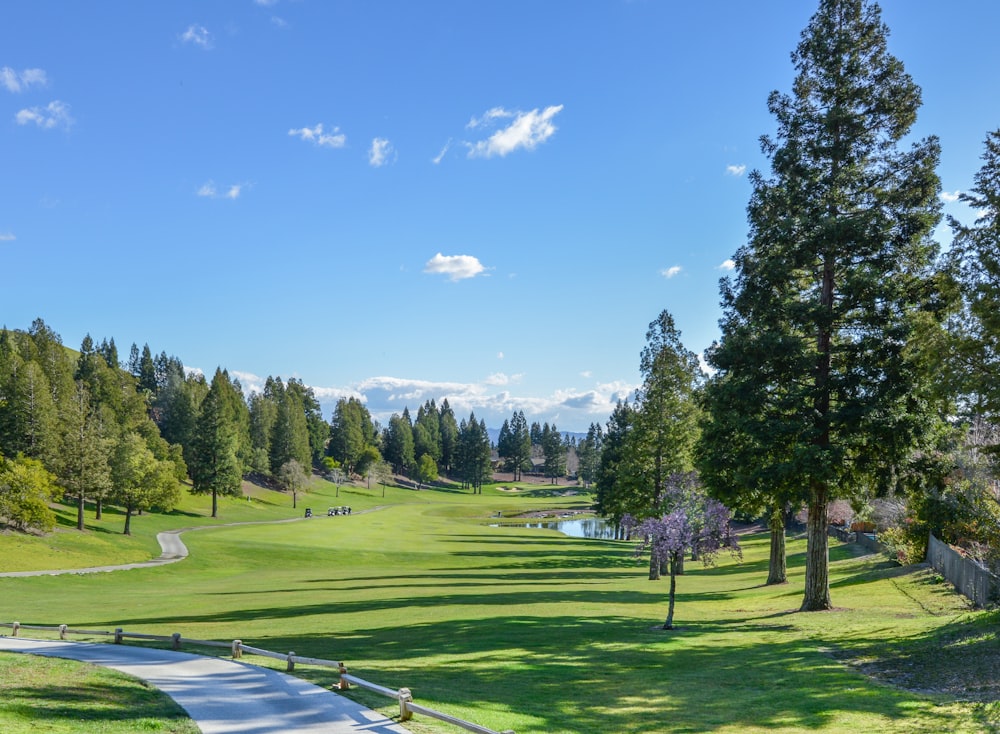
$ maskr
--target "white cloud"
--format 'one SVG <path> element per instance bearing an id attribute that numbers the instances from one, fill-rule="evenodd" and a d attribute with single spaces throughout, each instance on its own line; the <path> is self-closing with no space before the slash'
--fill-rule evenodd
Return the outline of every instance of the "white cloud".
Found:
<path id="1" fill-rule="evenodd" d="M 505 359 L 504 358 L 504 353 L 501 351 L 497 353 L 497 358 L 501 360 Z"/>
<path id="2" fill-rule="evenodd" d="M 9 232 L 5 233 L 0 233 L 0 242 L 7 242 L 16 240 L 16 236 Z"/>
<path id="3" fill-rule="evenodd" d="M 669 279 L 674 277 L 679 274 L 682 270 L 682 266 L 671 266 L 660 271 L 660 273 L 664 278 Z"/>
<path id="4" fill-rule="evenodd" d="M 44 129 L 52 129 L 58 127 L 68 128 L 75 122 L 69 114 L 69 105 L 57 100 L 49 103 L 45 108 L 37 107 L 22 109 L 15 116 L 16 122 L 20 125 L 25 125 L 33 123 Z"/>
<path id="5" fill-rule="evenodd" d="M 489 111 L 481 118 L 472 120 L 468 127 L 477 127 L 491 121 L 508 117 L 514 118 L 507 127 L 497 131 L 487 139 L 472 143 L 466 143 L 469 149 L 468 156 L 488 158 L 496 156 L 503 157 L 520 148 L 533 149 L 550 138 L 558 130 L 551 120 L 563 109 L 563 105 L 553 105 L 541 111 L 537 108 L 529 112 L 510 113 L 499 107 Z"/>
<path id="6" fill-rule="evenodd" d="M 474 277 L 484 272 L 485 268 L 476 257 L 467 255 L 444 256 L 439 252 L 425 264 L 424 273 L 447 275 L 452 282 Z"/>
<path id="7" fill-rule="evenodd" d="M 278 0 L 254 0 L 255 4 L 259 6 L 265 7 L 269 7 L 277 4 Z"/>
<path id="8" fill-rule="evenodd" d="M 942 192 L 939 197 L 945 202 L 954 202 L 958 201 L 962 192 L 959 190 L 952 192 Z"/>
<path id="9" fill-rule="evenodd" d="M 589 378 L 592 376 L 592 372 L 589 370 L 585 370 L 580 373 L 580 376 L 585 378 Z"/>
<path id="10" fill-rule="evenodd" d="M 248 184 L 232 184 L 221 193 L 214 181 L 210 180 L 200 186 L 196 193 L 198 197 L 213 198 L 224 198 L 232 200 L 239 198 L 243 188 Z"/>
<path id="11" fill-rule="evenodd" d="M 179 38 L 186 43 L 193 43 L 205 49 L 211 49 L 213 45 L 212 34 L 203 26 L 196 24 L 191 24 Z"/>
<path id="12" fill-rule="evenodd" d="M 19 72 L 7 66 L 0 68 L 0 85 L 13 93 L 18 93 L 33 85 L 42 86 L 47 86 L 47 77 L 45 71 L 37 68 L 25 69 Z"/>
<path id="13" fill-rule="evenodd" d="M 483 114 L 480 118 L 472 117 L 466 127 L 469 129 L 474 129 L 481 126 L 492 124 L 494 120 L 514 117 L 516 113 L 508 111 L 501 107 L 495 107 Z"/>
<path id="14" fill-rule="evenodd" d="M 369 162 L 372 167 L 380 167 L 395 161 L 396 157 L 396 153 L 391 143 L 388 139 L 375 137 L 372 142 L 369 152 Z"/>
<path id="15" fill-rule="evenodd" d="M 745 173 L 746 169 L 746 164 L 739 164 L 737 165 L 728 165 L 726 168 L 726 173 L 731 176 L 740 177 Z"/>
<path id="16" fill-rule="evenodd" d="M 484 384 L 492 386 L 502 386 L 507 384 L 510 382 L 510 378 L 504 373 L 494 373 L 485 378 Z"/>
<path id="17" fill-rule="evenodd" d="M 285 29 L 289 26 L 288 22 L 282 18 L 277 16 L 272 16 L 269 21 L 277 28 Z"/>
<path id="18" fill-rule="evenodd" d="M 452 143 L 452 139 L 449 139 L 436 157 L 432 159 L 432 163 L 438 165 L 441 161 L 449 149 Z"/>
<path id="19" fill-rule="evenodd" d="M 732 271 L 736 267 L 735 261 L 731 259 L 727 259 L 721 263 L 718 267 L 719 270 L 728 271 Z"/>
<path id="20" fill-rule="evenodd" d="M 312 128 L 305 127 L 297 129 L 290 129 L 288 133 L 290 136 L 299 137 L 302 141 L 310 142 L 322 147 L 341 148 L 345 146 L 346 142 L 346 135 L 340 132 L 339 127 L 334 127 L 332 133 L 324 133 L 322 124 L 321 123 Z"/>

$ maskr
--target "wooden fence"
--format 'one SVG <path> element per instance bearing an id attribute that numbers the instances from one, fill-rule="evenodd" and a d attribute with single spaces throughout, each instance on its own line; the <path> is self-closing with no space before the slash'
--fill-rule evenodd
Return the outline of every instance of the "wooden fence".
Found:
<path id="1" fill-rule="evenodd" d="M 961 593 L 972 601 L 976 606 L 981 607 L 1000 601 L 1000 578 L 970 559 L 963 556 L 947 544 L 940 541 L 931 534 L 928 545 L 927 562 L 951 583 Z"/>
<path id="2" fill-rule="evenodd" d="M 110 631 L 73 629 L 66 625 L 46 626 L 23 624 L 16 622 L 0 623 L 0 628 L 12 628 L 11 637 L 18 637 L 21 630 L 57 632 L 60 639 L 66 640 L 68 635 L 77 635 L 113 637 L 114 644 L 122 644 L 126 638 L 165 642 L 170 642 L 172 650 L 180 650 L 182 645 L 228 648 L 233 659 L 241 659 L 245 653 L 286 661 L 286 671 L 292 672 L 297 664 L 311 665 L 338 669 L 339 681 L 332 687 L 340 690 L 348 690 L 352 684 L 398 701 L 400 721 L 409 720 L 416 713 L 443 721 L 477 734 L 515 734 L 512 730 L 497 731 L 415 703 L 409 688 L 392 689 L 349 674 L 343 662 L 336 662 L 297 655 L 293 652 L 279 653 L 247 645 L 240 640 L 225 642 L 185 638 L 179 633 L 161 635 L 127 632 L 120 628 Z"/>

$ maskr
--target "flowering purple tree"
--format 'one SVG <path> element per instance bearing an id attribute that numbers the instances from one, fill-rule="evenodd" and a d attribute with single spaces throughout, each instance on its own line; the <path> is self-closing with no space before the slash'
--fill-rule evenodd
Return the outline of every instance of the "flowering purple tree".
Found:
<path id="1" fill-rule="evenodd" d="M 719 502 L 706 496 L 694 475 L 674 475 L 670 483 L 669 504 L 673 509 L 659 518 L 651 518 L 638 522 L 629 517 L 624 521 L 640 539 L 636 549 L 637 557 L 649 550 L 653 562 L 668 565 L 670 578 L 668 615 L 662 629 L 673 630 L 673 621 L 677 574 L 682 565 L 685 553 L 689 552 L 708 566 L 714 565 L 715 559 L 723 549 L 728 549 L 734 557 L 742 558 L 737 538 L 730 527 L 730 511 Z"/>

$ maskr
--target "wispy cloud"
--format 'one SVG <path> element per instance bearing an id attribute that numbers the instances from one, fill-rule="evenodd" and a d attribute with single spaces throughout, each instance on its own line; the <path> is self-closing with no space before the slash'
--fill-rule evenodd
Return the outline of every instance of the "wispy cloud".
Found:
<path id="1" fill-rule="evenodd" d="M 432 159 L 432 164 L 438 165 L 444 157 L 447 152 L 450 149 L 452 142 L 450 138 L 445 144 L 437 156 Z"/>
<path id="2" fill-rule="evenodd" d="M 12 233 L 8 232 L 6 233 L 0 233 L 0 242 L 5 242 L 16 241 L 16 236 Z"/>
<path id="3" fill-rule="evenodd" d="M 519 149 L 533 149 L 550 138 L 557 130 L 552 120 L 563 109 L 563 105 L 554 105 L 541 110 L 537 108 L 528 112 L 511 112 L 498 107 L 487 111 L 481 118 L 473 118 L 466 127 L 476 129 L 502 119 L 514 118 L 508 125 L 492 134 L 489 138 L 475 142 L 466 142 L 470 158 L 480 157 L 484 158 L 503 157 Z"/>
<path id="4" fill-rule="evenodd" d="M 232 184 L 223 191 L 218 188 L 213 180 L 209 180 L 200 187 L 196 192 L 197 196 L 207 198 L 223 198 L 233 200 L 239 198 L 246 184 Z"/>
<path id="5" fill-rule="evenodd" d="M 726 173 L 731 176 L 738 177 L 742 176 L 746 170 L 746 164 L 739 164 L 737 165 L 728 165 L 726 168 Z"/>
<path id="6" fill-rule="evenodd" d="M 255 4 L 259 6 L 265 7 L 269 7 L 273 6 L 277 4 L 278 0 L 254 0 Z"/>
<path id="7" fill-rule="evenodd" d="M 962 192 L 959 190 L 952 192 L 942 192 L 939 197 L 945 202 L 949 202 L 949 203 L 958 201 Z"/>
<path id="8" fill-rule="evenodd" d="M 474 129 L 483 126 L 493 124 L 494 121 L 500 119 L 506 119 L 514 117 L 516 113 L 508 111 L 501 107 L 495 107 L 485 112 L 481 117 L 472 117 L 466 127 L 469 129 Z"/>
<path id="9" fill-rule="evenodd" d="M 676 265 L 661 270 L 660 273 L 665 279 L 670 279 L 682 272 L 682 267 Z"/>
<path id="10" fill-rule="evenodd" d="M 474 277 L 485 272 L 486 269 L 476 257 L 467 255 L 444 256 L 442 253 L 438 253 L 425 264 L 424 272 L 430 274 L 440 274 L 445 275 L 453 282 Z"/>
<path id="11" fill-rule="evenodd" d="M 375 137 L 373 140 L 368 155 L 370 165 L 374 167 L 381 167 L 396 160 L 396 153 L 391 143 L 388 139 Z"/>
<path id="12" fill-rule="evenodd" d="M 272 16 L 270 19 L 271 24 L 275 26 L 276 28 L 285 29 L 289 27 L 288 22 L 282 18 L 277 16 Z"/>
<path id="13" fill-rule="evenodd" d="M 730 259 L 726 259 L 716 268 L 723 271 L 732 271 L 736 265 L 734 260 Z"/>
<path id="14" fill-rule="evenodd" d="M 33 123 L 37 126 L 44 129 L 53 129 L 59 127 L 67 129 L 75 122 L 69 113 L 69 105 L 57 100 L 49 103 L 46 107 L 33 107 L 20 110 L 15 116 L 16 122 L 20 125 L 26 125 Z"/>
<path id="15" fill-rule="evenodd" d="M 44 70 L 36 68 L 26 69 L 19 71 L 7 66 L 0 68 L 0 86 L 6 88 L 9 92 L 18 93 L 25 90 L 31 86 L 46 86 L 48 82 L 46 73 Z"/>
<path id="16" fill-rule="evenodd" d="M 206 50 L 213 48 L 213 36 L 204 26 L 197 24 L 191 24 L 180 36 L 180 40 L 185 43 L 192 43 Z"/>
<path id="17" fill-rule="evenodd" d="M 504 353 L 501 351 L 497 353 L 497 357 L 499 360 L 503 360 L 504 358 Z"/>
<path id="18" fill-rule="evenodd" d="M 324 133 L 323 125 L 321 123 L 312 128 L 305 127 L 297 129 L 291 129 L 287 132 L 290 136 L 297 137 L 304 141 L 313 143 L 317 146 L 335 148 L 343 148 L 346 144 L 346 135 L 340 132 L 340 127 L 334 127 L 331 133 Z"/>

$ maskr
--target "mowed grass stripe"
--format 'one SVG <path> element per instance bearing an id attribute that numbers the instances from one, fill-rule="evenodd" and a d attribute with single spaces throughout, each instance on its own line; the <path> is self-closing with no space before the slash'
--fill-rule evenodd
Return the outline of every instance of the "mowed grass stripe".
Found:
<path id="1" fill-rule="evenodd" d="M 982 617 L 924 570 L 900 567 L 834 543 L 831 582 L 836 611 L 810 614 L 795 613 L 801 598 L 804 540 L 789 542 L 790 584 L 766 588 L 767 537 L 746 538 L 742 564 L 724 556 L 713 570 L 692 562 L 678 582 L 677 632 L 657 630 L 666 612 L 666 581 L 647 582 L 645 562 L 634 558 L 627 543 L 567 538 L 551 531 L 489 526 L 491 515 L 578 501 L 562 498 L 399 490 L 384 509 L 342 517 L 318 517 L 299 523 L 199 531 L 185 537 L 193 556 L 174 566 L 94 577 L 0 580 L 3 614 L 42 624 L 66 622 L 223 640 L 239 638 L 264 648 L 344 661 L 354 673 L 390 687 L 410 687 L 418 701 L 494 728 L 530 732 L 843 731 L 861 729 L 894 732 L 988 732 L 997 707 L 914 693 L 875 682 L 844 661 L 891 639 L 899 650 L 910 650 L 941 628 Z M 302 669 L 299 674 L 321 684 L 332 683 L 329 671 Z M 371 508 L 384 501 L 371 495 Z"/>

